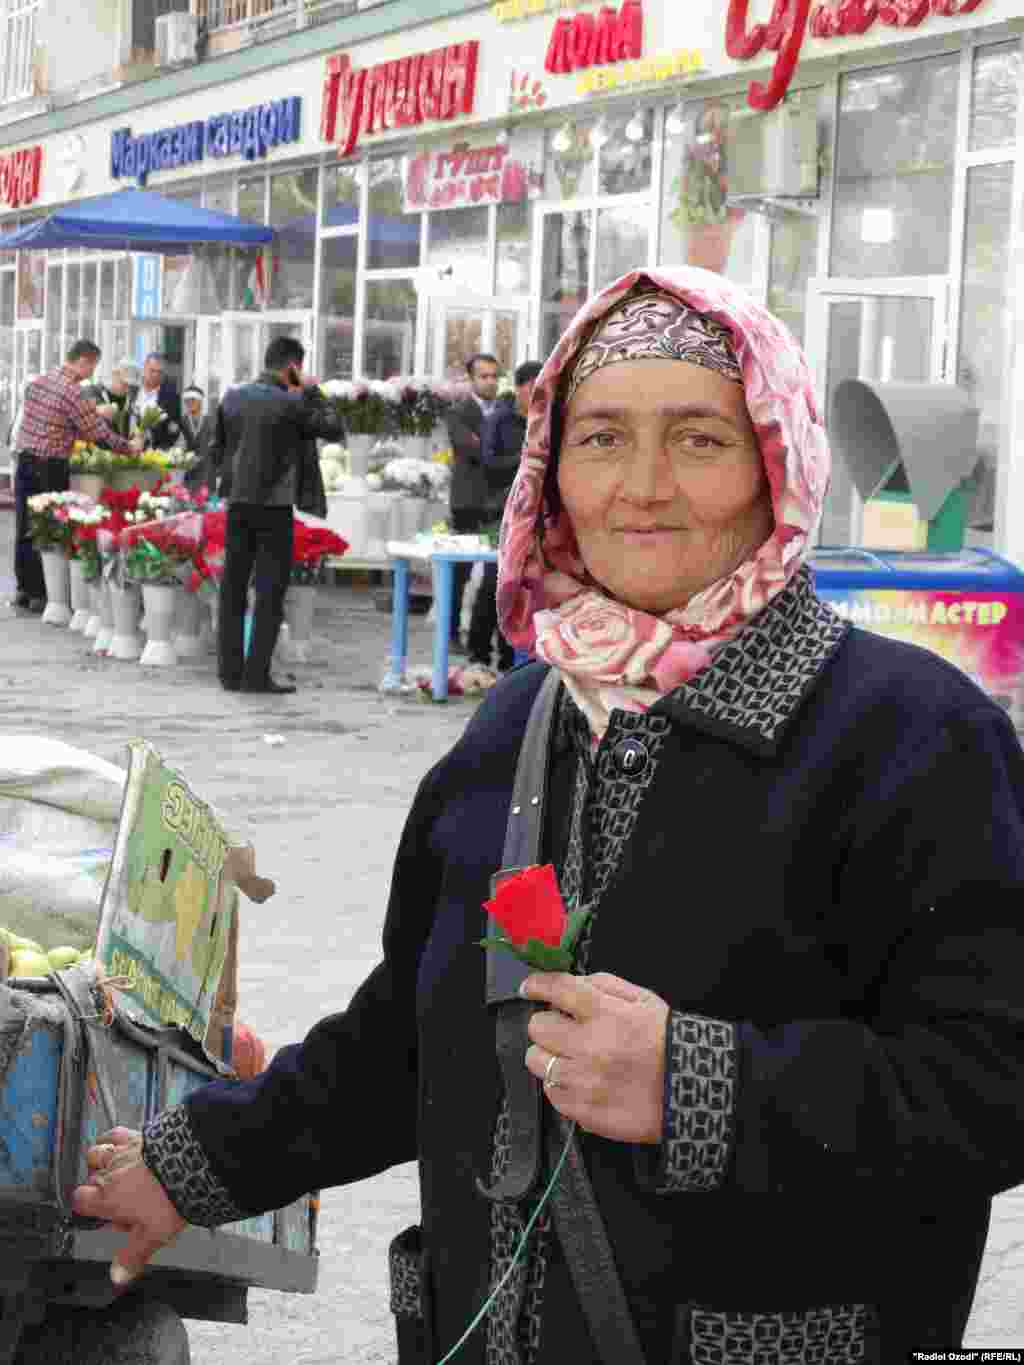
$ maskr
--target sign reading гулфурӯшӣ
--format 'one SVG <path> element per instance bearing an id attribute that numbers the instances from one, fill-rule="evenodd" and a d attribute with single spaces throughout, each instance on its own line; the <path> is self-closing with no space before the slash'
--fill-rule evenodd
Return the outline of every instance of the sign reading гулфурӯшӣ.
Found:
<path id="1" fill-rule="evenodd" d="M 404 185 L 403 212 L 418 212 L 425 208 L 434 210 L 495 203 L 519 202 L 539 196 L 543 188 L 543 169 L 523 162 L 510 155 L 508 147 L 501 144 L 473 149 L 468 143 L 460 143 L 445 151 L 426 151 L 409 159 Z"/>
<path id="2" fill-rule="evenodd" d="M 351 155 L 361 135 L 417 125 L 434 120 L 447 120 L 473 112 L 479 43 L 473 40 L 364 68 L 353 67 L 347 54 L 336 54 L 328 59 L 323 89 L 321 136 L 325 142 L 336 144 L 339 158 Z"/>
<path id="3" fill-rule="evenodd" d="M 116 130 L 111 136 L 111 175 L 113 179 L 132 178 L 142 187 L 152 172 L 200 163 L 208 157 L 217 158 L 238 155 L 250 161 L 263 157 L 274 147 L 299 141 L 301 133 L 301 97 L 293 96 L 236 112 L 211 116 L 204 121 L 195 121 L 132 137 L 130 128 Z"/>

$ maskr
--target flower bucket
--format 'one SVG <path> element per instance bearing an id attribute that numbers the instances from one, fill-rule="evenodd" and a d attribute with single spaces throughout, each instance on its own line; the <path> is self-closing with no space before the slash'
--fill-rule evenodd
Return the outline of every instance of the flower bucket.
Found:
<path id="1" fill-rule="evenodd" d="M 214 593 L 210 598 L 202 614 L 201 627 L 201 640 L 207 654 L 216 654 L 218 647 L 217 639 L 218 625 L 219 595 Z"/>
<path id="2" fill-rule="evenodd" d="M 349 455 L 350 470 L 353 476 L 364 478 L 369 471 L 370 454 L 378 439 L 374 434 L 352 434 L 347 437 L 346 445 Z"/>
<path id="3" fill-rule="evenodd" d="M 369 493 L 366 500 L 367 514 L 367 533 L 366 556 L 370 558 L 383 559 L 387 558 L 386 541 L 391 538 L 392 506 L 399 495 L 387 492 Z"/>
<path id="4" fill-rule="evenodd" d="M 72 471 L 69 479 L 70 489 L 98 499 L 106 484 L 105 478 L 102 474 L 88 473 L 77 473 Z"/>
<path id="5" fill-rule="evenodd" d="M 420 529 L 425 532 L 431 531 L 433 527 L 439 523 L 448 521 L 450 515 L 447 503 L 440 501 L 434 501 L 422 499 Z"/>
<path id="6" fill-rule="evenodd" d="M 76 632 L 83 632 L 91 616 L 89 585 L 85 580 L 83 562 L 79 559 L 69 560 L 70 601 L 72 616 L 67 629 Z"/>
<path id="7" fill-rule="evenodd" d="M 388 539 L 403 541 L 414 540 L 420 528 L 424 499 L 399 495 L 394 501 L 391 513 L 391 534 Z"/>
<path id="8" fill-rule="evenodd" d="M 430 461 L 433 449 L 433 436 L 413 436 L 404 438 L 403 443 L 405 454 L 409 457 L 424 461 Z"/>
<path id="9" fill-rule="evenodd" d="M 143 584 L 142 591 L 147 633 L 147 642 L 140 659 L 141 666 L 170 667 L 177 665 L 177 655 L 172 639 L 174 619 L 180 588 L 173 585 Z"/>
<path id="10" fill-rule="evenodd" d="M 89 582 L 88 586 L 90 609 L 90 615 L 82 633 L 86 638 L 94 639 L 98 633 L 101 625 L 102 597 L 102 580 L 98 579 Z"/>
<path id="11" fill-rule="evenodd" d="M 139 625 L 141 606 L 140 592 L 137 584 L 127 583 L 122 586 L 109 585 L 114 625 L 109 651 L 110 658 L 129 661 L 139 660 L 143 650 L 143 643 Z"/>
<path id="12" fill-rule="evenodd" d="M 40 553 L 46 588 L 47 604 L 41 617 L 42 623 L 63 627 L 68 626 L 73 616 L 70 603 L 69 561 L 62 550 L 47 550 Z"/>
<path id="13" fill-rule="evenodd" d="M 118 469 L 111 472 L 106 482 L 108 487 L 122 491 L 129 489 L 136 486 L 144 491 L 153 489 L 165 476 L 166 471 L 160 469 L 147 467 Z"/>
<path id="14" fill-rule="evenodd" d="M 326 519 L 329 526 L 349 543 L 348 559 L 363 557 L 367 553 L 368 531 L 367 502 L 367 491 L 361 481 L 348 480 L 349 488 L 327 495 L 328 510 Z"/>
<path id="15" fill-rule="evenodd" d="M 93 653 L 103 656 L 108 656 L 114 633 L 113 605 L 109 580 L 102 580 L 100 586 L 100 603 L 99 626 L 93 644 Z"/>
<path id="16" fill-rule="evenodd" d="M 288 629 L 286 641 L 282 641 L 282 656 L 286 661 L 296 663 L 308 663 L 311 657 L 312 629 L 317 589 L 315 585 L 293 585 L 288 588 L 284 604 L 284 619 Z"/>
<path id="17" fill-rule="evenodd" d="M 174 646 L 178 659 L 199 657 L 203 650 L 200 631 L 201 603 L 196 593 L 182 591 L 178 598 L 176 618 L 176 632 L 174 638 Z"/>

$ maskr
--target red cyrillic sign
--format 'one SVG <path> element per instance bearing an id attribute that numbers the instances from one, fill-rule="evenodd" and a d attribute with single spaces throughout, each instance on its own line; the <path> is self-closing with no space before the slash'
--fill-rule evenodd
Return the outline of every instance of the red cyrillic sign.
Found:
<path id="1" fill-rule="evenodd" d="M 38 198 L 41 186 L 42 149 L 40 145 L 7 154 L 0 155 L 0 203 L 12 208 L 30 204 Z"/>
<path id="2" fill-rule="evenodd" d="M 359 69 L 353 68 L 347 55 L 341 54 L 329 57 L 324 84 L 321 129 L 323 140 L 336 143 L 341 158 L 352 154 L 361 135 L 410 126 L 433 120 L 448 120 L 473 110 L 479 42 L 475 40 L 447 46 L 435 51 Z"/>
<path id="3" fill-rule="evenodd" d="M 618 13 L 611 7 L 602 7 L 596 15 L 588 12 L 577 13 L 572 18 L 562 17 L 557 20 L 551 34 L 544 64 L 550 74 L 563 74 L 593 66 L 640 58 L 642 54 L 643 17 L 640 0 L 624 0 Z"/>

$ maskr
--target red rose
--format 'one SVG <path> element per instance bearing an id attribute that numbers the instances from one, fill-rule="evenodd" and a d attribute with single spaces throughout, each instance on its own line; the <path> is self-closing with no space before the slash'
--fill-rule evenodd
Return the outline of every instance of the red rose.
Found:
<path id="1" fill-rule="evenodd" d="M 484 903 L 484 908 L 505 931 L 513 944 L 520 948 L 533 938 L 553 948 L 560 947 L 567 924 L 567 916 L 558 886 L 553 865 L 534 866 L 509 876 L 502 881 L 493 900 Z"/>

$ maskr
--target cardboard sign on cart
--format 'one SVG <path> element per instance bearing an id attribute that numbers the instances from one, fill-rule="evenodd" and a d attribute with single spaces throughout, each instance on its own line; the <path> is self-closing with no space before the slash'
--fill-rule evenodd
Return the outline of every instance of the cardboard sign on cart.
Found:
<path id="1" fill-rule="evenodd" d="M 204 1044 L 224 971 L 237 910 L 239 881 L 252 896 L 252 850 L 235 848 L 216 814 L 147 742 L 136 741 L 129 745 L 130 757 L 122 811 L 101 909 L 96 955 L 110 976 L 128 978 L 129 984 L 119 993 L 118 1004 L 136 1022 L 153 1027 L 176 1024 L 188 1031 L 200 1044 Z"/>

